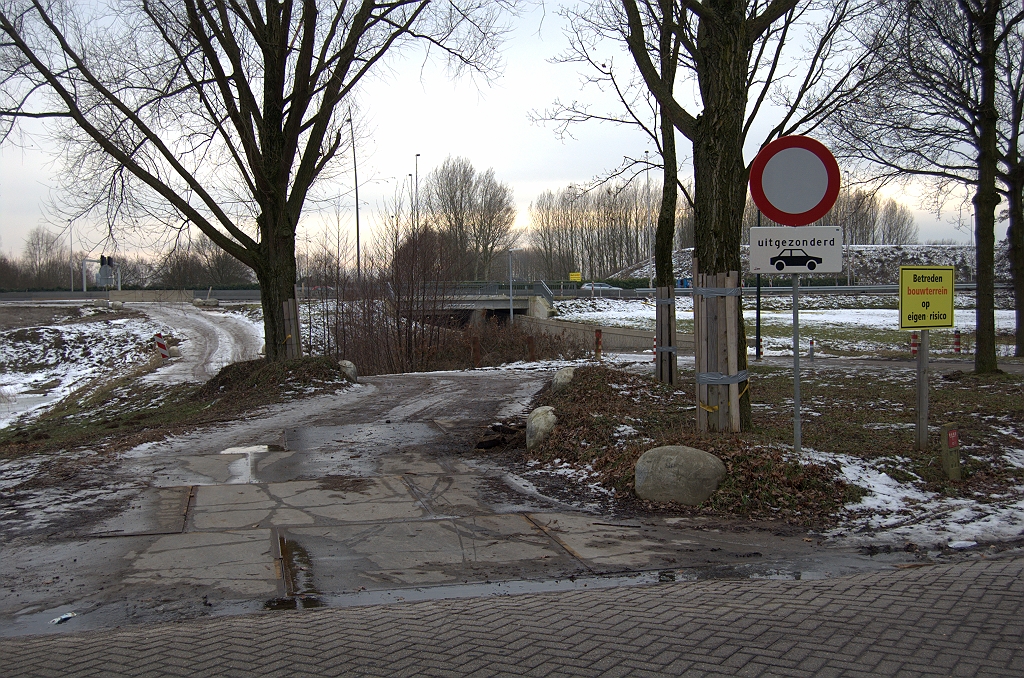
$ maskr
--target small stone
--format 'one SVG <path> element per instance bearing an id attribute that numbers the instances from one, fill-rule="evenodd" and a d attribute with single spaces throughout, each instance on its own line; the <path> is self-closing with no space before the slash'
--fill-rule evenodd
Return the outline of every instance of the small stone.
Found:
<path id="1" fill-rule="evenodd" d="M 554 376 L 552 382 L 552 392 L 556 393 L 567 387 L 573 378 L 574 374 L 574 367 L 566 367 L 557 371 Z"/>
<path id="2" fill-rule="evenodd" d="M 347 380 L 353 383 L 356 383 L 358 378 L 356 366 L 351 361 L 345 360 L 339 361 L 339 366 Z"/>
<path id="3" fill-rule="evenodd" d="M 557 418 L 554 412 L 554 407 L 546 406 L 534 410 L 527 416 L 526 437 L 527 451 L 534 449 L 546 439 L 553 429 L 557 422 Z"/>
<path id="4" fill-rule="evenodd" d="M 640 457 L 635 466 L 635 492 L 641 499 L 660 502 L 671 502 L 695 506 L 708 499 L 717 489 L 725 474 L 725 464 L 717 457 L 707 452 L 687 446 L 665 446 L 649 450 Z"/>

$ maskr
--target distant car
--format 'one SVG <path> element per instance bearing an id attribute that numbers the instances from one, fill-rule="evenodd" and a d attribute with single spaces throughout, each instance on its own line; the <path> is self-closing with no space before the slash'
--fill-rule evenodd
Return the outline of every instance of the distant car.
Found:
<path id="1" fill-rule="evenodd" d="M 784 249 L 777 256 L 770 258 L 770 264 L 774 266 L 777 270 L 782 271 L 787 266 L 804 266 L 809 270 L 815 270 L 816 265 L 824 262 L 822 258 L 809 255 L 802 249 Z"/>
<path id="2" fill-rule="evenodd" d="M 593 290 L 597 291 L 606 290 L 621 290 L 622 288 L 613 286 L 605 283 L 583 283 L 580 288 L 582 290 Z"/>

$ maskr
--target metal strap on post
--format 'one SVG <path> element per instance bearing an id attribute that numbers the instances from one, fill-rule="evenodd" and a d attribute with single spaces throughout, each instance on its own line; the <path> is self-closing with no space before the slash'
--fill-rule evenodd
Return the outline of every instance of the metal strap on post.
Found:
<path id="1" fill-rule="evenodd" d="M 698 295 L 706 297 L 718 297 L 741 296 L 742 292 L 742 287 L 728 288 L 715 288 L 699 287 L 694 289 L 694 295 Z"/>
<path id="2" fill-rule="evenodd" d="M 654 348 L 657 352 L 661 352 L 676 353 L 676 347 L 674 346 L 662 346 Z"/>
<path id="3" fill-rule="evenodd" d="M 675 297 L 668 297 L 666 298 L 657 298 L 656 303 L 660 305 L 674 305 L 675 301 Z"/>
<path id="4" fill-rule="evenodd" d="M 747 370 L 741 370 L 735 375 L 728 375 L 718 372 L 700 372 L 696 374 L 696 383 L 704 385 L 723 385 L 736 384 L 749 380 L 749 375 Z"/>

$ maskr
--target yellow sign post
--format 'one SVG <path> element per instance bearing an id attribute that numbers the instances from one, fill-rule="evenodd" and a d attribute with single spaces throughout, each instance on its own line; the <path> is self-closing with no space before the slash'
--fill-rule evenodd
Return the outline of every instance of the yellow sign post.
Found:
<path id="1" fill-rule="evenodd" d="M 919 330 L 921 336 L 917 359 L 917 414 L 915 447 L 920 450 L 928 450 L 928 408 L 929 382 L 928 371 L 929 329 L 950 328 L 954 326 L 954 294 L 955 270 L 953 266 L 933 267 L 900 266 L 899 308 L 901 329 Z"/>
<path id="2" fill-rule="evenodd" d="M 569 278 L 570 282 L 581 282 L 582 280 L 581 272 L 569 272 Z"/>
<path id="3" fill-rule="evenodd" d="M 954 327 L 954 311 L 953 307 L 955 270 L 952 266 L 905 266 L 900 268 L 900 290 L 899 294 L 900 330 L 922 330 L 948 328 Z"/>

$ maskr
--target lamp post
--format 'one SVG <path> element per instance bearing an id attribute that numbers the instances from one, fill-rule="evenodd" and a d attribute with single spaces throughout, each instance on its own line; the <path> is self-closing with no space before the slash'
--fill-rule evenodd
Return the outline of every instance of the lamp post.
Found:
<path id="1" fill-rule="evenodd" d="M 414 212 L 414 220 L 416 229 L 418 232 L 419 224 L 419 205 L 418 201 L 419 197 L 418 186 L 418 160 L 421 154 L 416 152 L 414 161 L 415 165 L 415 189 Z"/>
<path id="2" fill-rule="evenodd" d="M 509 256 L 509 293 L 510 325 L 512 325 L 514 320 L 513 295 L 513 253 L 522 251 L 522 248 L 511 248 L 508 250 Z"/>
<path id="3" fill-rule="evenodd" d="M 649 275 L 649 287 L 653 287 L 653 278 L 655 274 L 655 233 L 653 227 L 651 216 L 650 191 L 649 174 L 650 167 L 649 160 L 649 150 L 644 150 L 645 162 L 645 190 L 644 205 L 647 216 L 647 223 L 649 234 L 649 249 L 652 261 L 651 277 Z"/>
<path id="4" fill-rule="evenodd" d="M 75 270 L 73 252 L 73 240 L 72 219 L 68 219 L 69 244 L 70 264 L 70 291 L 74 292 L 74 282 Z"/>
<path id="5" fill-rule="evenodd" d="M 354 125 L 350 106 L 348 120 L 350 127 L 351 140 L 353 159 L 354 188 L 355 202 L 356 245 L 357 263 L 357 278 L 361 278 L 361 258 L 360 235 L 359 206 L 358 181 L 356 154 L 356 148 L 354 136 Z"/>

